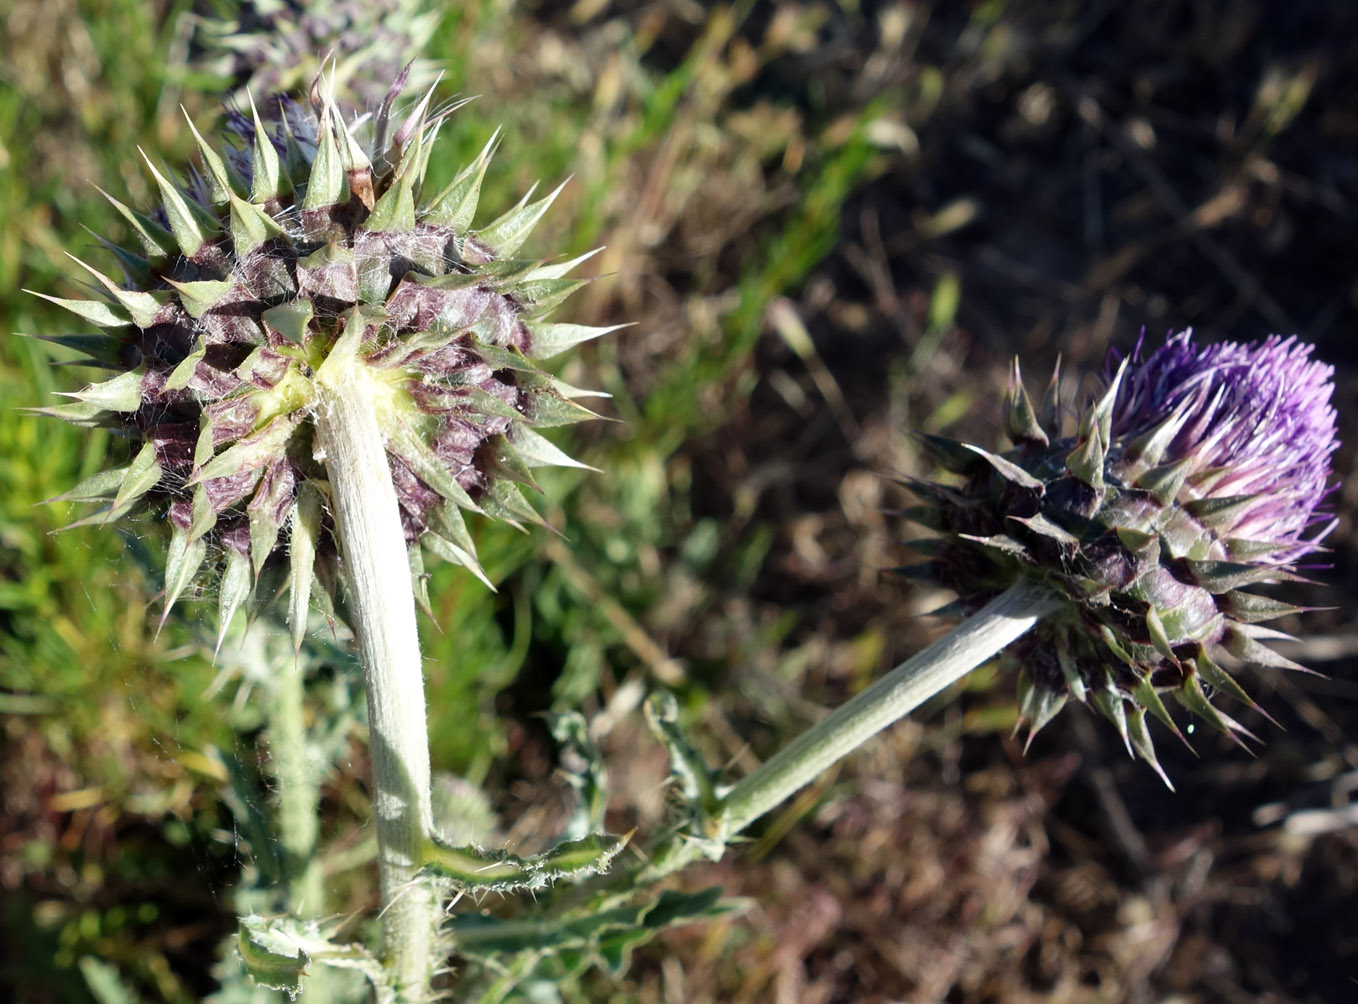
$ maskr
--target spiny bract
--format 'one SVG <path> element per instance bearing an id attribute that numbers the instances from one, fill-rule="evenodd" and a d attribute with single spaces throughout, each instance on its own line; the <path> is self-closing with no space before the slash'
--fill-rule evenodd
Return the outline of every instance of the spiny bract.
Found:
<path id="1" fill-rule="evenodd" d="M 41 410 L 79 424 L 111 427 L 134 441 L 131 464 L 91 476 L 61 499 L 106 503 L 82 522 L 110 521 L 139 510 L 163 511 L 171 529 L 163 609 L 167 612 L 204 563 L 219 565 L 221 630 L 265 574 L 290 586 L 294 642 L 300 644 L 310 599 L 332 600 L 337 558 L 329 516 L 326 468 L 313 449 L 314 375 L 332 353 L 354 357 L 370 372 L 417 588 L 424 604 L 421 546 L 481 574 L 462 511 L 484 512 L 514 522 L 540 520 L 520 486 L 535 488 L 531 467 L 578 465 L 534 430 L 593 417 L 572 399 L 582 395 L 533 364 L 608 329 L 546 322 L 542 318 L 584 281 L 565 277 L 581 259 L 551 264 L 513 257 L 556 195 L 520 204 L 485 228 L 469 230 L 494 141 L 441 192 L 424 202 L 420 192 L 436 134 L 450 108 L 431 113 L 432 88 L 396 129 L 390 115 L 403 81 L 399 79 L 374 114 L 347 126 L 333 100 L 312 89 L 310 109 L 288 99 L 272 100 L 265 115 L 228 113 L 225 128 L 238 142 L 215 150 L 194 129 L 203 163 L 180 185 L 147 160 L 163 201 L 149 216 L 111 200 L 141 241 L 139 252 L 101 241 L 116 258 L 125 277 L 119 283 L 88 265 L 101 299 L 48 298 L 104 330 L 53 338 L 120 372 L 71 395 L 75 403 Z"/>
<path id="2" fill-rule="evenodd" d="M 1145 719 L 1148 711 L 1181 737 L 1160 696 L 1164 692 L 1237 740 L 1245 728 L 1211 704 L 1210 695 L 1217 690 L 1258 708 L 1218 661 L 1222 654 L 1270 666 L 1298 668 L 1258 640 L 1280 635 L 1258 623 L 1299 609 L 1247 590 L 1250 585 L 1296 579 L 1296 563 L 1319 548 L 1318 515 L 1327 494 L 1336 435 L 1331 368 L 1311 359 L 1311 346 L 1274 336 L 1254 346 L 1225 343 L 1197 347 L 1184 331 L 1143 361 L 1139 351 L 1109 374 L 1104 391 L 1083 413 L 1074 437 L 1059 438 L 1059 372 L 1054 376 L 1039 417 L 1023 387 L 1017 361 L 1013 365 L 1007 408 L 1012 449 L 1001 456 L 967 444 L 927 436 L 926 442 L 946 467 L 967 479 L 960 487 L 907 481 L 928 504 L 909 511 L 914 520 L 945 532 L 942 538 L 915 543 L 935 558 L 913 570 L 956 590 L 968 605 L 989 599 L 1024 576 L 1039 579 L 1067 601 L 1015 647 L 1021 664 L 1020 714 L 1034 734 L 1072 697 L 1091 702 L 1116 725 L 1126 744 L 1160 771 Z"/>

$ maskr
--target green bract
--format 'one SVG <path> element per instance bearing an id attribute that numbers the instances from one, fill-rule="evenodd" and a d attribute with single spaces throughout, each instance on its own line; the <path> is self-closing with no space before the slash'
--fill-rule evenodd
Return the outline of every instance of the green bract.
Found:
<path id="1" fill-rule="evenodd" d="M 61 498 L 102 503 L 84 522 L 112 520 L 141 511 L 163 515 L 172 528 L 163 606 L 167 612 L 202 567 L 219 568 L 222 629 L 264 576 L 278 575 L 290 584 L 294 641 L 300 640 L 310 601 L 332 596 L 337 560 L 325 466 L 313 447 L 314 376 L 328 361 L 360 366 L 378 411 L 419 596 L 423 548 L 481 573 L 463 513 L 480 511 L 515 523 L 540 519 L 523 494 L 539 465 L 577 465 L 536 430 L 592 417 L 575 399 L 583 394 L 538 369 L 537 361 L 608 330 L 546 321 L 547 314 L 585 281 L 566 277 L 580 259 L 552 264 L 518 257 L 519 248 L 558 192 L 517 207 L 478 231 L 470 227 L 494 141 L 441 192 L 425 193 L 423 183 L 437 130 L 450 109 L 431 111 L 432 88 L 396 128 L 392 115 L 402 78 L 372 115 L 347 125 L 333 99 L 312 91 L 310 108 L 286 98 L 226 118 L 227 143 L 215 147 L 196 133 L 202 163 L 180 184 L 147 160 L 163 202 L 145 214 L 113 201 L 139 241 L 133 249 L 105 243 L 121 275 L 116 279 L 82 262 L 95 281 L 93 300 L 50 298 L 101 331 L 56 337 L 118 373 L 73 394 L 74 403 L 43 410 L 77 424 L 108 426 L 131 441 L 130 464 L 95 475 Z"/>

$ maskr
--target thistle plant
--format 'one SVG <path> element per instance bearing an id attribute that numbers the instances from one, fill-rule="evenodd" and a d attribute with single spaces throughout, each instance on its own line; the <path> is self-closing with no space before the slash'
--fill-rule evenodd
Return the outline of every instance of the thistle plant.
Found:
<path id="1" fill-rule="evenodd" d="M 395 114 L 404 74 L 371 114 L 347 120 L 330 93 L 313 84 L 308 105 L 283 97 L 225 115 L 225 144 L 212 145 L 195 130 L 201 161 L 181 182 L 146 157 L 162 201 L 147 214 L 111 199 L 138 240 L 134 248 L 100 241 L 117 265 L 117 279 L 84 262 L 96 296 L 88 300 L 47 297 L 102 331 L 55 337 L 116 374 L 70 395 L 74 402 L 43 411 L 78 424 L 111 428 L 128 442 L 130 463 L 94 475 L 62 497 L 100 507 L 80 522 L 107 522 L 141 514 L 164 520 L 170 532 L 161 621 L 196 579 L 210 579 L 219 596 L 219 641 L 242 605 L 267 605 L 285 586 L 294 651 L 300 650 L 312 604 L 353 624 L 363 666 L 372 752 L 384 933 L 381 963 L 364 962 L 383 1000 L 422 1000 L 443 954 L 436 940 L 441 886 L 428 869 L 455 874 L 462 858 L 439 846 L 431 815 L 429 757 L 415 605 L 423 596 L 425 551 L 482 574 L 463 514 L 480 513 L 519 525 L 541 520 L 523 492 L 537 489 L 532 470 L 541 465 L 578 465 L 535 430 L 591 418 L 577 391 L 538 369 L 538 361 L 607 330 L 544 320 L 583 281 L 566 276 L 581 259 L 550 263 L 515 256 L 558 192 L 519 205 L 486 227 L 471 226 L 494 141 L 440 193 L 422 190 L 436 134 L 453 106 L 434 109 L 432 87 L 403 117 Z M 502 885 L 522 871 L 530 882 L 561 862 L 498 862 Z M 622 844 L 600 840 L 596 856 L 576 845 L 572 868 L 605 862 Z M 242 949 L 269 956 L 261 937 Z"/>
<path id="2" fill-rule="evenodd" d="M 1324 511 L 1337 435 L 1331 368 L 1311 358 L 1311 348 L 1292 338 L 1198 346 L 1186 331 L 1143 359 L 1139 350 L 1115 365 L 1071 429 L 1063 429 L 1059 371 L 1037 410 L 1014 363 L 1006 408 L 1012 449 L 1002 453 L 934 437 L 922 440 L 961 483 L 906 482 L 925 502 L 907 514 L 941 535 L 915 543 L 933 558 L 910 570 L 956 591 L 969 616 L 959 626 L 847 702 L 734 785 L 723 784 L 674 735 L 673 710 L 657 702 L 650 709 L 656 733 L 666 742 L 691 810 L 681 827 L 652 854 L 646 877 L 665 875 L 700 855 L 718 856 L 736 834 L 866 740 L 1010 645 L 1021 666 L 1020 715 L 1032 734 L 1072 699 L 1092 705 L 1113 723 L 1129 748 L 1161 772 L 1147 723 L 1148 714 L 1183 738 L 1165 704 L 1166 695 L 1238 741 L 1249 732 L 1211 699 L 1217 693 L 1261 711 L 1223 664 L 1229 661 L 1300 669 L 1262 643 L 1286 636 L 1260 623 L 1300 609 L 1249 587 L 1297 580 L 1329 528 Z"/>

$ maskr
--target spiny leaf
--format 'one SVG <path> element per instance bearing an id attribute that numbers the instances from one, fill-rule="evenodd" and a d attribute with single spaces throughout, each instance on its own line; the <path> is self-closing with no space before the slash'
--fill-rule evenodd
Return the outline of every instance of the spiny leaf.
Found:
<path id="1" fill-rule="evenodd" d="M 102 301 L 76 300 L 57 297 L 25 289 L 23 291 L 39 297 L 73 312 L 84 319 L 102 328 L 117 328 L 126 327 L 132 324 L 132 319 L 124 308 Z"/>
<path id="2" fill-rule="evenodd" d="M 256 204 L 263 204 L 272 200 L 278 200 L 292 190 L 290 178 L 283 170 L 280 160 L 257 109 L 252 95 L 247 90 L 255 131 L 252 149 L 252 188 L 249 201 Z"/>
<path id="3" fill-rule="evenodd" d="M 219 587 L 218 617 L 219 623 L 213 659 L 217 658 L 228 630 L 236 612 L 249 596 L 252 584 L 251 563 L 248 555 L 229 545 L 226 549 L 226 561 Z"/>
<path id="4" fill-rule="evenodd" d="M 181 111 L 193 135 L 203 162 L 207 169 L 212 188 L 211 200 L 216 205 L 223 205 L 234 194 L 226 166 L 220 155 L 209 145 L 199 132 L 185 108 L 181 104 Z"/>
<path id="5" fill-rule="evenodd" d="M 206 555 L 206 543 L 202 538 L 192 539 L 186 531 L 176 527 L 173 532 L 167 558 L 164 607 L 157 630 L 163 627 L 176 601 L 195 575 Z"/>
<path id="6" fill-rule="evenodd" d="M 303 297 L 268 309 L 263 312 L 262 318 L 269 331 L 276 333 L 287 342 L 300 345 L 307 341 L 308 327 L 314 315 L 314 307 L 311 299 Z"/>
<path id="7" fill-rule="evenodd" d="M 716 783 L 717 773 L 707 763 L 685 732 L 679 720 L 678 702 L 669 691 L 659 691 L 649 696 L 644 706 L 646 722 L 653 735 L 665 748 L 669 758 L 670 774 L 678 783 L 690 813 L 690 828 L 701 830 L 707 818 L 718 810 L 719 800 Z"/>
<path id="8" fill-rule="evenodd" d="M 511 433 L 511 441 L 519 456 L 530 466 L 551 466 L 589 470 L 598 472 L 598 469 L 575 460 L 551 442 L 533 430 L 521 424 L 516 424 Z"/>
<path id="9" fill-rule="evenodd" d="M 548 720 L 553 738 L 563 747 L 561 759 L 566 779 L 576 793 L 576 802 L 571 820 L 563 834 L 565 838 L 578 838 L 603 829 L 607 798 L 607 775 L 603 759 L 589 732 L 584 716 L 574 711 L 559 713 L 549 713 Z"/>
<path id="10" fill-rule="evenodd" d="M 74 487 L 59 495 L 44 501 L 48 503 L 67 502 L 83 502 L 101 500 L 114 498 L 121 485 L 131 470 L 130 466 L 116 468 L 100 471 L 84 479 Z"/>
<path id="11" fill-rule="evenodd" d="M 250 538 L 250 548 L 254 575 L 258 578 L 268 557 L 272 553 L 284 520 L 292 520 L 291 507 L 280 519 L 278 512 L 293 489 L 293 483 L 288 462 L 280 457 L 272 461 L 267 468 L 252 500 L 247 507 Z"/>
<path id="12" fill-rule="evenodd" d="M 1265 666 L 1308 673 L 1312 672 L 1306 667 L 1283 656 L 1254 639 L 1238 626 L 1228 624 L 1222 640 L 1221 645 L 1226 651 L 1240 659 Z"/>
<path id="13" fill-rule="evenodd" d="M 187 481 L 189 486 L 217 478 L 233 475 L 245 469 L 262 466 L 274 457 L 285 453 L 287 442 L 296 430 L 299 418 L 292 414 L 284 414 L 276 417 L 261 429 L 242 439 L 197 469 Z"/>
<path id="14" fill-rule="evenodd" d="M 1020 720 L 1015 726 L 1016 731 L 1021 724 L 1026 723 L 1028 727 L 1028 735 L 1023 748 L 1026 753 L 1036 735 L 1055 717 L 1067 702 L 1068 696 L 1035 684 L 1029 674 L 1025 670 L 1019 677 L 1018 703 Z"/>
<path id="15" fill-rule="evenodd" d="M 404 161 L 393 183 L 378 200 L 364 224 L 365 229 L 376 232 L 409 232 L 414 230 L 416 221 L 413 189 L 416 177 L 414 161 Z"/>
<path id="16" fill-rule="evenodd" d="M 545 316 L 576 291 L 589 284 L 590 279 L 537 279 L 526 281 L 514 289 L 513 294 L 515 298 L 525 305 L 528 318 L 539 318 Z"/>
<path id="17" fill-rule="evenodd" d="M 493 480 L 481 505 L 488 514 L 504 520 L 514 526 L 519 526 L 521 522 L 539 526 L 553 532 L 557 532 L 526 499 L 517 485 L 503 480 Z"/>
<path id="18" fill-rule="evenodd" d="M 108 517 L 110 521 L 120 518 L 148 491 L 160 482 L 164 472 L 158 460 L 158 454 L 154 443 L 148 441 L 142 447 L 127 470 L 126 476 L 119 487 Z"/>
<path id="19" fill-rule="evenodd" d="M 123 217 L 137 235 L 148 255 L 154 258 L 166 258 L 178 254 L 178 248 L 175 242 L 174 235 L 147 216 L 130 208 L 102 189 L 95 186 Z"/>
<path id="20" fill-rule="evenodd" d="M 495 587 L 486 576 L 474 553 L 457 545 L 445 537 L 431 530 L 424 533 L 420 538 L 420 543 L 434 554 L 452 564 L 469 569 L 483 584 L 495 592 Z"/>
<path id="21" fill-rule="evenodd" d="M 181 282 L 165 277 L 167 282 L 179 293 L 180 302 L 192 318 L 199 319 L 209 310 L 222 300 L 236 286 L 236 280 L 232 278 L 220 280 L 202 280 Z"/>
<path id="22" fill-rule="evenodd" d="M 501 259 L 512 256 L 521 246 L 555 199 L 569 182 L 569 178 L 546 196 L 534 203 L 527 202 L 532 193 L 532 188 L 517 205 L 478 233 L 478 238 L 492 248 Z"/>
<path id="23" fill-rule="evenodd" d="M 138 146 L 138 151 L 144 160 L 160 191 L 164 210 L 179 249 L 186 258 L 193 259 L 217 230 L 217 223 L 211 216 L 162 175 L 142 149 Z"/>
<path id="24" fill-rule="evenodd" d="M 139 367 L 118 375 L 107 381 L 92 384 L 78 392 L 58 392 L 65 396 L 75 398 L 84 404 L 108 412 L 131 413 L 137 411 L 141 404 L 141 391 L 145 368 Z"/>
<path id="25" fill-rule="evenodd" d="M 533 359 L 548 359 L 577 345 L 630 325 L 592 326 L 577 324 L 528 320 L 523 323 L 532 337 L 526 355 Z"/>
<path id="26" fill-rule="evenodd" d="M 312 164 L 302 205 L 303 209 L 314 210 L 339 204 L 343 201 L 346 185 L 345 174 L 340 152 L 334 132 L 335 128 L 328 107 L 323 109 L 318 131 L 317 150 Z"/>
<path id="27" fill-rule="evenodd" d="M 500 133 L 498 127 L 477 158 L 460 172 L 443 192 L 433 202 L 426 215 L 430 223 L 449 226 L 458 233 L 466 233 L 474 217 L 479 198 L 480 188 L 490 160 L 499 141 Z"/>
<path id="28" fill-rule="evenodd" d="M 565 276 L 580 264 L 592 258 L 601 252 L 604 248 L 596 248 L 566 261 L 550 264 L 537 264 L 526 277 L 533 280 L 546 279 L 557 279 Z"/>
<path id="29" fill-rule="evenodd" d="M 1149 676 L 1142 676 L 1130 692 L 1138 704 L 1154 715 L 1180 739 L 1191 751 L 1192 747 L 1173 720 L 1154 686 L 1150 681 Z"/>
<path id="30" fill-rule="evenodd" d="M 193 350 L 178 363 L 167 378 L 164 386 L 166 391 L 180 390 L 187 386 L 196 374 L 198 364 L 205 359 L 207 346 L 205 342 L 200 340 Z"/>
<path id="31" fill-rule="evenodd" d="M 271 216 L 257 205 L 238 196 L 233 191 L 230 195 L 230 230 L 234 254 L 239 259 L 243 259 L 269 240 L 284 235 L 285 231 Z"/>
<path id="32" fill-rule="evenodd" d="M 299 653 L 305 636 L 314 576 L 317 547 L 322 526 L 322 507 L 319 492 L 310 482 L 303 482 L 299 488 L 296 505 L 293 507 L 289 543 L 289 585 L 290 593 L 289 616 L 294 653 Z"/>
<path id="33" fill-rule="evenodd" d="M 425 483 L 444 498 L 463 508 L 478 512 L 482 511 L 457 481 L 438 456 L 421 436 L 414 430 L 403 423 L 388 432 L 388 450 L 406 464 Z"/>
<path id="34" fill-rule="evenodd" d="M 137 327 L 144 329 L 152 326 L 163 304 L 164 294 L 159 297 L 149 292 L 122 289 L 111 279 L 88 264 L 67 252 L 66 256 L 86 270 L 97 279 L 125 310 Z"/>
<path id="35" fill-rule="evenodd" d="M 1142 708 L 1134 706 L 1127 710 L 1126 717 L 1130 742 L 1137 752 L 1156 772 L 1168 788 L 1173 792 L 1174 788 L 1167 775 L 1159 763 L 1155 753 L 1153 741 L 1146 726 L 1145 712 Z"/>
<path id="36" fill-rule="evenodd" d="M 501 850 L 485 850 L 475 846 L 452 847 L 436 837 L 426 844 L 423 857 L 424 871 L 450 881 L 460 888 L 503 892 L 538 889 L 560 879 L 576 879 L 602 872 L 627 843 L 631 835 L 617 836 L 599 833 L 574 840 L 565 841 L 543 854 L 526 858 Z"/>
<path id="37" fill-rule="evenodd" d="M 1008 434 L 1013 443 L 1035 442 L 1045 446 L 1050 442 L 1037 417 L 1032 403 L 1023 384 L 1019 361 L 1015 356 L 1010 371 L 1008 397 Z"/>
<path id="38" fill-rule="evenodd" d="M 93 333 L 76 333 L 53 335 L 38 335 L 19 332 L 14 332 L 17 337 L 30 338 L 61 346 L 78 352 L 99 363 L 112 366 L 120 364 L 125 346 L 123 341 L 110 335 Z"/>
<path id="39" fill-rule="evenodd" d="M 1039 479 L 1034 477 L 1017 465 L 1005 458 L 970 444 L 963 444 L 965 448 L 985 459 L 1000 475 L 1008 481 L 1034 492 L 1040 496 L 1045 493 L 1045 484 Z"/>

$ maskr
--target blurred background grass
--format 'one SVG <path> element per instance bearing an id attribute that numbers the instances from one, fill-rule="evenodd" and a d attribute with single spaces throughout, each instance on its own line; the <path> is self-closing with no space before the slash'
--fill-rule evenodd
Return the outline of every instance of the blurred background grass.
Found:
<path id="1" fill-rule="evenodd" d="M 1358 178 L 1358 16 L 1348 2 L 925 3 L 818 0 L 712 6 L 681 0 L 514 3 L 480 0 L 447 11 L 426 54 L 447 69 L 440 93 L 480 94 L 444 131 L 440 169 L 449 174 L 502 126 L 506 133 L 482 199 L 487 220 L 539 179 L 573 178 L 531 245 L 542 255 L 607 246 L 588 266 L 602 275 L 561 316 L 589 323 L 637 322 L 565 362 L 569 382 L 609 390 L 611 422 L 572 430 L 574 452 L 606 473 L 550 477 L 542 507 L 563 538 L 476 527 L 495 594 L 455 567 L 434 568 L 424 632 L 435 768 L 489 790 L 500 841 L 531 851 L 569 808 L 541 711 L 578 706 L 593 718 L 613 775 L 612 829 L 651 832 L 664 821 L 663 756 L 640 728 L 638 702 L 655 686 L 674 688 L 711 761 L 740 772 L 941 629 L 922 613 L 946 601 L 885 572 L 910 559 L 891 472 L 930 473 L 908 435 L 916 429 L 996 442 L 1004 364 L 1020 352 L 1034 381 L 1055 361 L 1098 367 L 1107 349 L 1192 324 L 1205 339 L 1299 332 L 1337 366 L 1341 423 L 1352 440 Z M 1358 966 L 1358 832 L 1347 806 L 1357 783 L 1352 448 L 1338 455 L 1333 567 L 1320 573 L 1300 654 L 1329 678 L 1255 676 L 1253 688 L 1287 730 L 1240 715 L 1268 740 L 1255 760 L 1200 730 L 1194 755 L 1163 745 L 1175 795 L 1080 709 L 1058 717 L 1024 757 L 1011 739 L 1013 676 L 989 669 L 877 741 L 684 886 L 718 883 L 758 904 L 740 918 L 674 932 L 639 953 L 626 980 L 589 977 L 567 999 L 631 1001 L 1336 1001 L 1352 998 Z M 195 1001 L 211 990 L 213 953 L 234 922 L 231 893 L 247 853 L 226 780 L 256 757 L 248 686 L 222 684 L 186 614 L 154 636 L 155 528 L 55 530 L 75 514 L 48 499 L 100 467 L 116 443 L 17 411 L 89 379 L 46 344 L 15 335 L 67 331 L 70 321 L 19 288 L 79 296 L 63 254 L 124 230 L 93 184 L 142 206 L 151 200 L 136 145 L 182 164 L 192 147 L 178 105 L 201 125 L 216 116 L 216 81 L 192 66 L 193 3 L 132 0 L 8 0 L 0 73 L 0 711 L 4 813 L 0 828 L 0 986 L 17 1002 L 99 1001 L 76 964 L 102 959 L 145 1001 Z M 330 866 L 347 909 L 368 909 L 374 890 L 351 859 L 366 837 L 365 754 L 347 737 L 325 794 Z"/>

